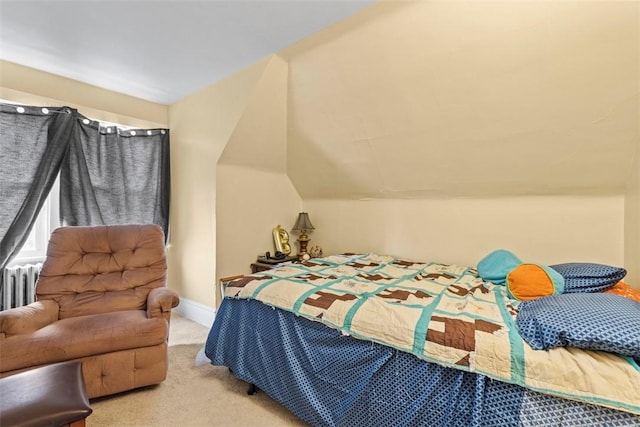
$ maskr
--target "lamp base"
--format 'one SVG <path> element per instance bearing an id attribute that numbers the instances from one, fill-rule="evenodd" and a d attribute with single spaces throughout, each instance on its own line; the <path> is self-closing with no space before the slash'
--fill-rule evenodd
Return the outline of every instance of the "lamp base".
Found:
<path id="1" fill-rule="evenodd" d="M 304 258 L 302 257 L 307 254 L 307 249 L 308 243 L 310 240 L 306 234 L 301 234 L 299 238 L 298 239 L 300 248 L 298 256 L 299 260 L 300 259 Z"/>

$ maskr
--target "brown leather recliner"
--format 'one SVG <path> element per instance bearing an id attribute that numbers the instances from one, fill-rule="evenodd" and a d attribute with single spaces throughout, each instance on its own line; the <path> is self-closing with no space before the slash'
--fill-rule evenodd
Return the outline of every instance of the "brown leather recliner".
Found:
<path id="1" fill-rule="evenodd" d="M 118 225 L 89 227 L 64 227 L 56 229 L 51 236 L 46 257 L 36 287 L 36 302 L 29 305 L 0 312 L 0 378 L 43 365 L 69 360 L 80 360 L 89 399 L 162 382 L 166 377 L 168 367 L 167 346 L 171 309 L 179 304 L 178 294 L 166 287 L 166 259 L 163 230 L 155 225 Z"/>

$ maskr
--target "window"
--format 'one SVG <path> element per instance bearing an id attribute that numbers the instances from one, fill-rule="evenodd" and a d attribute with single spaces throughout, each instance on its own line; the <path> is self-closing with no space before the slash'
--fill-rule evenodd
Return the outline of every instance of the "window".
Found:
<path id="1" fill-rule="evenodd" d="M 59 175 L 53 185 L 51 191 L 43 205 L 29 236 L 20 251 L 8 265 L 18 265 L 43 261 L 45 257 L 50 236 L 53 230 L 60 226 L 59 207 Z M 100 121 L 100 126 L 114 126 L 120 129 L 125 130 L 134 129 L 130 126 L 124 126 L 109 122 Z M 13 102 L 0 99 L 0 102 L 14 104 Z"/>
<path id="2" fill-rule="evenodd" d="M 20 251 L 8 265 L 16 265 L 39 262 L 44 260 L 51 232 L 60 226 L 59 207 L 59 175 L 55 181 L 50 193 L 42 208 L 30 234 L 25 243 Z M 100 121 L 100 126 L 114 126 L 120 129 L 125 130 L 134 129 L 133 127 L 120 125 L 110 122 Z M 7 102 L 1 100 L 0 102 Z"/>
<path id="3" fill-rule="evenodd" d="M 54 183 L 50 193 L 41 210 L 30 234 L 28 238 L 20 251 L 9 265 L 14 265 L 38 262 L 44 260 L 50 235 L 52 231 L 60 225 L 59 216 L 59 176 Z"/>

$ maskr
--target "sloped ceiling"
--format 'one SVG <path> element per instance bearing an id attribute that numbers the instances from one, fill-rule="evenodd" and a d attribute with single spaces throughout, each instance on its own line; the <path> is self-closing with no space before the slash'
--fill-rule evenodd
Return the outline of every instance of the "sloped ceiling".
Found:
<path id="1" fill-rule="evenodd" d="M 252 89 L 251 95 L 241 117 L 229 138 L 217 164 L 237 165 L 256 170 L 270 171 L 285 175 L 286 171 L 287 105 L 287 63 L 276 56 L 272 56 L 268 61 L 260 78 Z"/>
<path id="2" fill-rule="evenodd" d="M 59 75 L 107 89 L 163 104 L 170 104 L 263 58 L 372 4 L 373 0 L 86 0 L 1 0 L 0 5 L 0 59 Z"/>
<path id="3" fill-rule="evenodd" d="M 302 198 L 379 198 L 486 197 L 531 195 L 622 194 L 629 180 L 633 158 L 640 141 L 639 87 L 640 83 L 640 2 L 430 2 L 382 2 L 280 53 L 289 61 L 288 172 Z"/>

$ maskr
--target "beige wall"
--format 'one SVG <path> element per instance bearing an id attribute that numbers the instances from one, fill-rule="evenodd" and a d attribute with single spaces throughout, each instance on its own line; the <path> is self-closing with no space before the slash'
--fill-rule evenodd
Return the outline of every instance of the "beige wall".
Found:
<path id="1" fill-rule="evenodd" d="M 78 109 L 80 113 L 93 119 L 115 123 L 125 126 L 139 127 L 143 128 L 168 127 L 168 107 L 166 106 L 110 91 L 69 79 L 8 62 L 0 60 L 0 99 L 26 105 L 47 106 L 67 106 Z"/>
<path id="2" fill-rule="evenodd" d="M 170 126 L 172 134 L 172 183 L 171 238 L 169 252 L 169 275 L 182 297 L 212 307 L 216 304 L 215 286 L 218 278 L 247 272 L 258 253 L 274 249 L 270 230 L 279 223 L 286 227 L 295 220 L 295 215 L 301 207 L 301 200 L 286 175 L 286 98 L 287 64 L 274 55 L 181 100 L 170 107 Z"/>
<path id="3" fill-rule="evenodd" d="M 170 244 L 168 249 L 169 271 L 169 280 L 183 297 L 211 307 L 215 306 L 216 264 L 216 164 L 245 109 L 248 101 L 268 62 L 263 60 L 225 79 L 186 97 L 171 105 L 169 109 L 169 118 L 172 140 L 172 191 Z"/>
<path id="4" fill-rule="evenodd" d="M 250 273 L 249 264 L 255 260 L 257 255 L 275 251 L 272 230 L 278 224 L 289 230 L 302 206 L 302 201 L 286 173 L 287 159 L 287 64 L 280 57 L 272 56 L 255 86 L 241 118 L 238 122 L 218 162 L 216 184 L 216 278 Z"/>
<path id="5" fill-rule="evenodd" d="M 303 198 L 373 198 L 412 199 L 515 197 L 526 195 L 589 195 L 624 194 L 639 133 L 640 35 L 639 2 L 531 1 L 382 1 L 347 20 L 299 42 L 282 54 L 289 62 L 289 174 Z"/>
<path id="6" fill-rule="evenodd" d="M 290 231 L 302 206 L 302 202 L 291 182 L 286 174 L 231 165 L 220 164 L 217 169 L 217 217 L 216 274 L 217 278 L 250 273 L 250 264 L 255 261 L 258 255 L 264 255 L 265 251 L 275 252 L 272 230 L 276 225 L 280 225 L 289 232 L 292 251 L 297 254 L 296 236 Z"/>
<path id="7" fill-rule="evenodd" d="M 633 145 L 638 135 L 638 63 L 626 53 L 637 46 L 638 23 L 627 10 L 640 11 L 640 5 L 616 3 L 610 11 L 597 1 L 583 10 L 575 3 L 524 3 L 513 10 L 503 1 L 483 6 L 468 2 L 383 2 L 280 54 L 260 61 L 167 107 L 0 61 L 0 98 L 37 105 L 68 105 L 93 118 L 137 127 L 167 127 L 171 128 L 172 188 L 169 283 L 184 298 L 215 308 L 217 278 L 245 272 L 257 254 L 274 248 L 270 231 L 277 223 L 289 230 L 299 209 L 307 210 L 315 227 L 310 244 L 323 246 L 325 252 L 368 251 L 471 265 L 497 246 L 512 250 L 524 260 L 542 263 L 589 261 L 626 266 L 630 283 L 640 289 L 640 157 Z M 465 152 L 471 143 L 480 152 L 505 154 L 509 160 L 491 154 L 498 166 L 487 168 Z M 633 170 L 625 191 L 617 178 Z M 514 110 L 514 95 L 538 104 L 522 103 Z M 530 194 L 560 194 L 556 196 L 517 196 L 525 187 Z M 544 147 L 557 155 L 551 163 L 542 151 Z M 562 66 L 549 68 L 549 54 Z M 540 83 L 534 87 L 523 84 L 523 79 Z M 633 166 L 627 152 L 637 152 Z M 553 171 L 530 167 L 543 164 Z M 374 198 L 383 193 L 387 200 Z"/>
<path id="8" fill-rule="evenodd" d="M 476 265 L 478 261 L 492 250 L 501 248 L 510 250 L 526 262 L 548 264 L 568 262 L 596 262 L 619 266 L 624 264 L 624 198 L 619 196 L 589 198 L 577 197 L 528 197 L 493 199 L 407 200 L 304 200 L 304 209 L 308 211 L 316 229 L 310 236 L 312 245 L 319 245 L 329 254 L 347 251 L 358 252 L 374 252 L 412 258 L 416 260 L 435 261 L 465 265 Z"/>
<path id="9" fill-rule="evenodd" d="M 288 70 L 287 63 L 275 55 L 269 58 L 246 103 L 242 115 L 238 121 L 219 160 L 221 164 L 244 166 L 244 167 L 283 173 L 287 172 L 287 82 Z"/>
<path id="10" fill-rule="evenodd" d="M 633 170 L 629 182 L 625 199 L 625 260 L 624 265 L 628 272 L 627 276 L 624 280 L 631 286 L 640 290 L 640 141 L 636 150 Z"/>
<path id="11" fill-rule="evenodd" d="M 626 267 L 635 286 L 640 261 L 638 160 L 633 161 L 640 134 L 640 4 L 636 2 L 471 2 L 381 1 L 362 12 L 280 52 L 289 63 L 289 99 L 288 172 L 316 226 L 311 244 L 321 244 L 328 252 L 371 251 L 473 265 L 489 251 L 502 246 L 533 262 L 552 263 L 584 260 Z M 636 183 L 628 183 L 631 170 Z"/>

